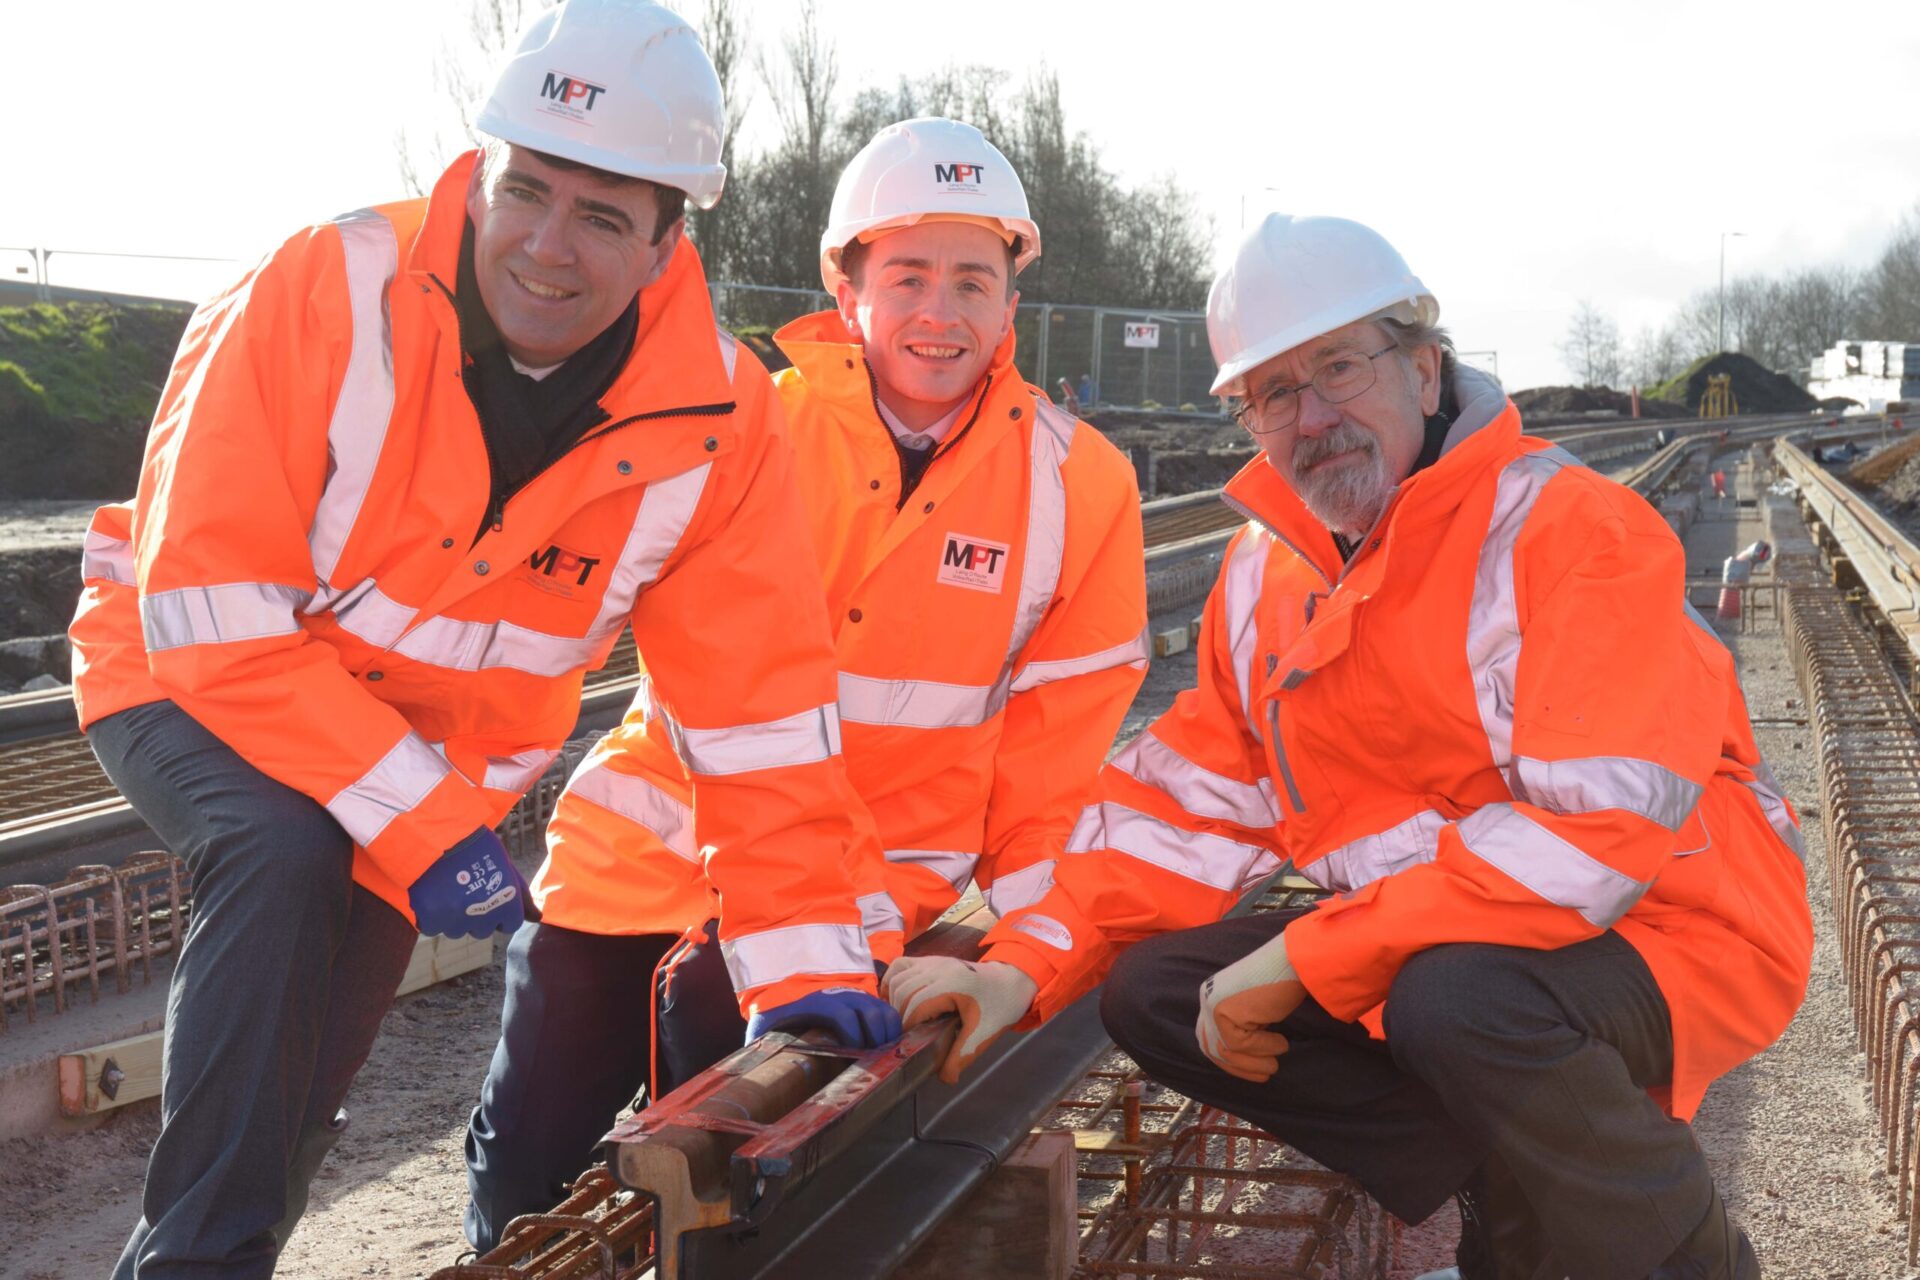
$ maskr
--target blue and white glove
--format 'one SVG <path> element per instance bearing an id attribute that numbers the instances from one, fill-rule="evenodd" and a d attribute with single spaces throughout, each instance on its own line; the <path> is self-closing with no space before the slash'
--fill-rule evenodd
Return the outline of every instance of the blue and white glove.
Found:
<path id="1" fill-rule="evenodd" d="M 420 876 L 409 889 L 409 901 L 421 934 L 480 938 L 501 929 L 510 933 L 523 924 L 527 885 L 492 829 L 481 827 L 447 851 Z"/>
<path id="2" fill-rule="evenodd" d="M 792 1033 L 816 1029 L 828 1031 L 845 1048 L 872 1049 L 894 1042 L 903 1033 L 900 1017 L 888 1002 L 853 988 L 828 988 L 774 1008 L 756 1011 L 749 1020 L 744 1042 L 750 1044 L 768 1032 L 777 1030 Z"/>

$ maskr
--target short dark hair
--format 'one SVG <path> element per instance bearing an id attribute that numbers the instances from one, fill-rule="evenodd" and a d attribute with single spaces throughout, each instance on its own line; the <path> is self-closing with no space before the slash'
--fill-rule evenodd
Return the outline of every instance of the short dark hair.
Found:
<path id="1" fill-rule="evenodd" d="M 656 199 L 657 215 L 650 243 L 656 245 L 685 213 L 686 193 L 681 189 L 644 179 L 611 172 L 591 165 L 528 148 L 522 148 L 545 164 L 565 172 L 584 172 L 593 180 L 610 187 L 621 187 L 638 184 L 651 188 Z M 481 144 L 483 170 L 490 169 L 496 160 L 504 157 L 508 144 L 499 139 L 487 138 Z"/>
<path id="2" fill-rule="evenodd" d="M 856 238 L 848 243 L 842 250 L 840 256 L 840 270 L 855 287 L 860 286 L 866 263 L 874 242 L 864 242 Z M 1011 297 L 1015 282 L 1015 267 L 1021 247 L 1021 237 L 1015 236 L 1014 241 L 1006 246 L 1007 293 Z"/>

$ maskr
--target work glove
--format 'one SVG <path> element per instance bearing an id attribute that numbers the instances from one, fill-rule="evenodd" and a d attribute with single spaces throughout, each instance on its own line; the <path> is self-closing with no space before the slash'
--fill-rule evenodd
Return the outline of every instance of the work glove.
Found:
<path id="1" fill-rule="evenodd" d="M 750 1044 L 768 1032 L 777 1030 L 792 1033 L 808 1030 L 825 1030 L 847 1049 L 873 1049 L 896 1041 L 902 1033 L 901 1020 L 890 1005 L 877 997 L 853 988 L 827 988 L 771 1009 L 756 1010 L 748 1021 L 745 1042 Z"/>
<path id="2" fill-rule="evenodd" d="M 904 957 L 891 965 L 881 991 L 899 1011 L 908 1029 L 949 1013 L 959 1016 L 960 1030 L 939 1069 L 941 1080 L 956 1085 L 962 1072 L 990 1043 L 1027 1013 L 1037 992 L 1037 983 L 1018 967 L 1002 962 L 971 962 L 945 957 Z"/>
<path id="3" fill-rule="evenodd" d="M 500 929 L 511 933 L 523 923 L 527 883 L 513 864 L 495 832 L 482 826 L 444 853 L 409 887 L 409 902 L 421 934 L 480 938 Z"/>
<path id="4" fill-rule="evenodd" d="M 1279 1056 L 1288 1050 L 1288 1038 L 1271 1028 L 1291 1014 L 1306 999 L 1306 990 L 1287 958 L 1285 937 L 1282 933 L 1206 980 L 1201 986 L 1196 1035 L 1204 1055 L 1226 1073 L 1250 1082 L 1265 1083 L 1277 1070 Z"/>

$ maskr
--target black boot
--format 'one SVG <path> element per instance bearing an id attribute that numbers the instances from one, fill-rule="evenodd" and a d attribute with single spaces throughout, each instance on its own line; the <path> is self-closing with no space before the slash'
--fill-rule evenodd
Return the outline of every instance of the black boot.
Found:
<path id="1" fill-rule="evenodd" d="M 1680 1246 L 1650 1274 L 1649 1280 L 1761 1280 L 1762 1274 L 1755 1252 L 1745 1234 L 1732 1220 L 1716 1187 L 1705 1217 Z"/>
<path id="2" fill-rule="evenodd" d="M 271 1230 L 278 1249 L 283 1251 L 297 1223 L 307 1208 L 311 1184 L 324 1160 L 343 1135 L 348 1125 L 348 1115 L 342 1107 L 332 1119 L 303 1130 L 296 1142 L 290 1161 L 287 1186 L 288 1198 L 286 1215 Z"/>
<path id="3" fill-rule="evenodd" d="M 1517 1180 L 1499 1157 L 1490 1153 L 1480 1168 L 1472 1174 L 1458 1195 L 1462 1224 L 1461 1241 L 1456 1253 L 1461 1280 L 1562 1280 L 1566 1272 L 1557 1262 L 1531 1206 Z"/>

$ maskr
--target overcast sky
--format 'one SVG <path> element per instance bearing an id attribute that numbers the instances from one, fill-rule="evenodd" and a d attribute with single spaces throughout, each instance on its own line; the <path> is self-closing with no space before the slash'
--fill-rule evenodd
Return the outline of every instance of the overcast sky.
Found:
<path id="1" fill-rule="evenodd" d="M 1228 258 L 1242 224 L 1269 210 L 1347 215 L 1382 230 L 1436 293 L 1462 350 L 1494 350 L 1512 388 L 1569 380 L 1554 348 L 1577 301 L 1589 298 L 1628 335 L 1659 322 L 1692 291 L 1716 285 L 1722 231 L 1728 231 L 1727 274 L 1870 262 L 1901 217 L 1920 206 L 1920 2 L 1868 0 L 1838 5 L 1659 3 L 1291 3 L 1286 0 L 1117 4 L 984 0 L 939 7 L 892 0 L 820 0 L 840 54 L 842 92 L 955 62 L 1059 71 L 1069 122 L 1096 138 L 1109 164 L 1130 180 L 1171 173 L 1213 218 L 1218 261 Z M 400 126 L 446 118 L 432 75 L 436 48 L 463 33 L 469 0 L 333 0 L 320 11 L 250 0 L 50 2 L 11 6 L 0 32 L 0 245 L 251 259 L 302 224 L 401 193 L 393 137 Z M 148 263 L 54 254 L 53 282 L 201 297 L 240 269 L 239 264 Z M 793 6 L 781 0 L 748 0 L 756 39 L 774 47 Z M 15 279 L 27 256 L 0 251 L 0 271 Z M 763 91 L 748 136 L 771 124 Z"/>

